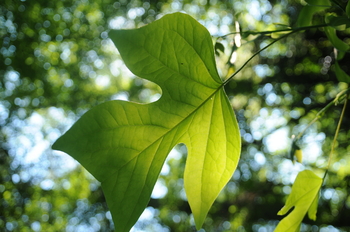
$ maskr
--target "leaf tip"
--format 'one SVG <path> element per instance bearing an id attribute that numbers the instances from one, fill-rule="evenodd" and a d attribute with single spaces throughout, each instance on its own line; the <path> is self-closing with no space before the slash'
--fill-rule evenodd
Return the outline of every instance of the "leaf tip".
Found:
<path id="1" fill-rule="evenodd" d="M 282 206 L 282 210 L 281 208 L 277 213 L 277 215 L 281 216 L 285 215 L 288 210 L 287 210 L 285 206 L 283 208 Z"/>

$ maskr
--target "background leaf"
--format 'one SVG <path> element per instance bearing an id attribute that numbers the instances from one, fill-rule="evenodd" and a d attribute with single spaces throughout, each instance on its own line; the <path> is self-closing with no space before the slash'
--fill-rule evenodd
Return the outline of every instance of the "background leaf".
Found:
<path id="1" fill-rule="evenodd" d="M 188 155 L 184 177 L 184 181 L 187 197 L 195 218 L 197 228 L 200 228 L 212 203 L 232 175 L 237 165 L 240 152 L 240 139 L 237 122 L 222 86 L 222 82 L 217 74 L 211 37 L 204 27 L 188 15 L 178 13 L 165 16 L 161 19 L 144 27 L 133 30 L 116 30 L 110 32 L 110 36 L 128 67 L 133 73 L 158 84 L 163 91 L 162 96 L 157 102 L 145 105 L 130 102 L 116 101 L 107 102 L 94 108 L 81 117 L 71 129 L 58 139 L 52 148 L 65 151 L 76 159 L 100 181 L 116 227 L 116 231 L 128 231 L 137 220 L 148 202 L 154 185 L 169 151 L 178 143 L 185 143 L 188 149 Z"/>
<path id="2" fill-rule="evenodd" d="M 334 13 L 328 13 L 325 18 L 326 23 L 334 28 L 334 29 L 339 30 L 344 30 L 349 27 L 350 27 L 350 21 L 348 17 L 346 16 L 338 16 Z"/>
<path id="3" fill-rule="evenodd" d="M 219 51 L 221 51 L 223 54 L 225 49 L 223 44 L 219 42 L 216 42 L 215 45 L 215 53 L 218 57 L 220 55 Z"/>
<path id="4" fill-rule="evenodd" d="M 350 16 L 350 2 L 349 0 L 346 6 L 346 13 L 349 18 Z"/>
<path id="5" fill-rule="evenodd" d="M 334 15 L 336 14 L 328 13 L 325 18 L 325 21 L 326 23 L 332 25 L 324 28 L 325 32 L 325 33 L 330 41 L 333 45 L 336 48 L 341 51 L 348 51 L 350 47 L 347 43 L 340 39 L 339 38 L 336 33 L 336 29 L 333 27 L 342 27 L 342 29 L 345 29 L 347 27 L 346 23 L 348 20 L 345 22 L 344 20 L 340 20 L 343 18 L 337 17 Z M 340 25 L 343 24 L 345 23 L 344 27 Z"/>
<path id="6" fill-rule="evenodd" d="M 325 33 L 330 41 L 333 45 L 334 47 L 341 51 L 348 51 L 350 47 L 349 45 L 340 39 L 338 37 L 336 34 L 336 30 L 332 27 L 324 27 Z"/>
<path id="7" fill-rule="evenodd" d="M 309 1 L 305 1 L 309 4 L 302 8 L 299 14 L 296 25 L 299 27 L 311 26 L 312 24 L 312 20 L 315 13 L 322 11 L 330 7 L 331 5 L 330 1 L 328 0 L 307 0 Z"/>
<path id="8" fill-rule="evenodd" d="M 322 184 L 322 179 L 309 170 L 305 170 L 299 173 L 292 188 L 291 194 L 288 197 L 285 205 L 278 213 L 278 215 L 283 215 L 287 213 L 292 207 L 294 207 L 293 211 L 286 216 L 285 218 L 281 220 L 277 227 L 276 226 L 275 232 L 284 231 L 299 231 L 300 226 L 301 222 L 306 214 L 307 212 L 310 219 L 315 220 L 316 216 L 319 190 Z"/>
<path id="9" fill-rule="evenodd" d="M 350 83 L 350 77 L 340 66 L 337 60 L 334 65 L 335 72 L 337 79 L 341 82 L 343 82 Z"/>

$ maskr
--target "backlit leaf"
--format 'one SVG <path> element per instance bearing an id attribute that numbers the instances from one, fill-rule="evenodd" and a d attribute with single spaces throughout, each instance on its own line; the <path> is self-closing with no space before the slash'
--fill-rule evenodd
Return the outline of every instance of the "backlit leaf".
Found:
<path id="1" fill-rule="evenodd" d="M 319 177 L 310 170 L 305 170 L 299 173 L 293 185 L 292 190 L 286 201 L 285 205 L 278 213 L 278 215 L 283 215 L 287 213 L 293 206 L 295 208 L 285 218 L 281 220 L 277 227 L 276 226 L 275 232 L 294 232 L 299 231 L 301 223 L 305 215 L 308 213 L 309 219 L 316 220 L 317 205 L 318 205 L 319 190 L 322 184 L 322 178 Z"/>
<path id="2" fill-rule="evenodd" d="M 184 176 L 184 183 L 187 196 L 198 230 L 203 223 L 208 211 L 218 194 L 231 177 L 237 165 L 240 153 L 240 136 L 235 116 L 223 88 L 223 84 L 217 73 L 214 57 L 214 50 L 210 34 L 203 26 L 189 16 L 181 13 L 174 13 L 146 26 L 132 30 L 112 30 L 109 35 L 118 49 L 125 63 L 134 74 L 154 82 L 162 88 L 162 97 L 156 102 L 149 104 L 140 104 L 122 101 L 110 101 L 93 108 L 84 115 L 53 145 L 54 149 L 62 150 L 76 159 L 93 175 L 100 181 L 115 224 L 116 231 L 128 231 L 134 224 L 146 206 L 167 155 L 176 144 L 183 143 L 187 146 L 188 154 Z"/>

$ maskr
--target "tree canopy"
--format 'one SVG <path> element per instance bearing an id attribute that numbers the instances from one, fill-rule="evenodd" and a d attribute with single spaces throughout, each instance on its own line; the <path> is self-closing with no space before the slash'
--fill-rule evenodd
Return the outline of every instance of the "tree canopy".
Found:
<path id="1" fill-rule="evenodd" d="M 350 227 L 348 220 L 350 208 L 350 131 L 349 106 L 344 108 L 349 91 L 350 4 L 346 1 L 245 1 L 165 1 L 40 1 L 5 1 L 0 4 L 0 36 L 1 40 L 0 85 L 0 227 L 7 231 L 113 231 L 115 227 L 100 183 L 78 163 L 62 152 L 52 151 L 51 145 L 88 110 L 104 102 L 117 99 L 143 103 L 157 102 L 164 92 L 155 84 L 129 71 L 110 38 L 110 30 L 139 28 L 171 13 L 181 11 L 191 16 L 209 31 L 214 49 L 215 57 L 219 78 L 223 81 L 230 79 L 224 87 L 228 98 L 227 103 L 235 113 L 242 141 L 241 154 L 236 170 L 211 207 L 202 227 L 202 231 L 273 231 L 284 217 L 278 214 L 284 214 L 293 203 L 289 196 L 298 185 L 295 177 L 304 170 L 312 170 L 315 175 L 322 178 L 327 172 L 320 189 L 316 217 L 304 217 L 300 231 L 348 231 Z M 131 231 L 195 231 L 195 223 L 184 187 L 184 174 L 188 147 L 179 145 L 171 151 L 162 168 L 147 206 Z M 303 155 L 301 162 L 295 162 L 294 153 Z"/>

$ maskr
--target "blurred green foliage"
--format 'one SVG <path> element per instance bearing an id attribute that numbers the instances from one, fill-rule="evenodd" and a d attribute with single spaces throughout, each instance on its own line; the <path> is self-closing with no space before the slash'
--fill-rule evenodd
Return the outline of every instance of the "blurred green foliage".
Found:
<path id="1" fill-rule="evenodd" d="M 241 34 L 240 43 L 236 34 L 220 37 L 235 31 L 266 31 L 297 25 L 299 14 L 308 1 L 270 1 L 266 0 L 244 1 L 195 0 L 159 1 L 86 1 L 17 1 L 5 0 L 0 3 L 0 206 L 0 227 L 5 231 L 112 231 L 114 227 L 98 183 L 78 165 L 64 154 L 52 152 L 49 147 L 80 115 L 93 106 L 110 99 L 123 99 L 141 102 L 149 102 L 158 99 L 160 92 L 157 86 L 130 74 L 122 63 L 118 54 L 107 37 L 108 30 L 112 28 L 133 28 L 149 23 L 169 12 L 184 11 L 206 26 L 215 40 L 224 45 L 224 53 L 220 51 L 217 61 L 221 77 L 225 79 L 236 70 L 255 52 L 273 40 L 268 34 Z M 205 231 L 272 231 L 282 217 L 276 215 L 283 205 L 296 175 L 300 170 L 311 168 L 322 175 L 326 167 L 332 142 L 343 103 L 331 107 L 316 123 L 309 127 L 298 143 L 303 151 L 303 164 L 293 164 L 288 158 L 292 135 L 300 133 L 322 108 L 335 98 L 340 91 L 349 88 L 347 82 L 339 82 L 336 74 L 341 68 L 341 76 L 350 74 L 348 52 L 338 52 L 322 28 L 316 28 L 291 35 L 264 51 L 250 62 L 226 87 L 226 91 L 236 112 L 243 140 L 241 160 L 234 175 L 213 206 L 203 226 Z M 162 171 L 154 194 L 147 209 L 135 226 L 133 231 L 190 231 L 194 229 L 194 224 L 184 192 L 182 177 L 186 156 L 186 148 L 180 145 L 173 152 Z M 350 110 L 348 106 L 338 138 L 335 156 L 321 192 L 316 222 L 305 219 L 301 231 L 349 231 L 350 191 Z M 329 1 L 331 6 L 312 15 L 312 25 L 324 24 L 325 13 L 331 12 L 340 16 L 350 11 L 348 1 Z M 349 46 L 350 40 L 350 28 L 336 31 L 337 38 Z"/>

